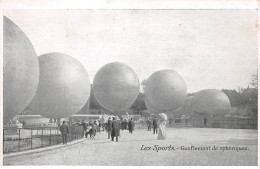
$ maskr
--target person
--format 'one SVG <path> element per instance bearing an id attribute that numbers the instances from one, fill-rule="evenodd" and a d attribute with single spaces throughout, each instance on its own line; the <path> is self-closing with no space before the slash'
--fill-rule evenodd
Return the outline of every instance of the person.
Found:
<path id="1" fill-rule="evenodd" d="M 158 123 L 156 117 L 154 117 L 153 124 L 153 134 L 157 133 L 155 134 L 157 134 Z"/>
<path id="2" fill-rule="evenodd" d="M 147 120 L 148 131 L 151 131 L 152 123 L 151 119 L 149 117 Z"/>
<path id="3" fill-rule="evenodd" d="M 128 124 L 129 133 L 133 134 L 132 133 L 134 129 L 134 123 L 132 119 L 133 118 L 131 118 L 128 123 Z"/>
<path id="4" fill-rule="evenodd" d="M 206 117 L 203 117 L 204 125 L 204 127 L 207 127 L 207 121 Z"/>
<path id="5" fill-rule="evenodd" d="M 125 118 L 122 122 L 122 128 L 123 130 L 127 130 L 127 122 Z"/>
<path id="6" fill-rule="evenodd" d="M 165 140 L 166 138 L 166 124 L 167 124 L 166 120 L 161 117 L 160 118 L 158 124 L 159 128 L 158 135 L 157 139 L 160 140 Z"/>
<path id="7" fill-rule="evenodd" d="M 60 131 L 62 135 L 63 145 L 66 144 L 67 146 L 67 136 L 69 133 L 69 128 L 65 121 L 63 121 L 62 125 L 60 127 Z"/>
<path id="8" fill-rule="evenodd" d="M 83 119 L 81 123 L 81 124 L 83 128 L 83 137 L 87 135 L 86 134 L 87 125 L 84 121 Z"/>
<path id="9" fill-rule="evenodd" d="M 86 127 L 86 131 L 85 136 L 87 139 L 89 134 L 90 136 L 90 138 L 93 139 L 94 138 L 93 134 L 92 125 L 91 124 L 87 124 Z"/>
<path id="10" fill-rule="evenodd" d="M 101 131 L 101 126 L 102 128 L 101 123 L 101 122 L 102 121 L 98 120 L 98 127 L 100 133 Z"/>
<path id="11" fill-rule="evenodd" d="M 95 122 L 92 124 L 92 131 L 93 137 L 94 139 L 98 130 L 98 128 L 97 121 L 93 121 Z"/>
<path id="12" fill-rule="evenodd" d="M 112 126 L 111 129 L 112 129 L 111 133 L 111 137 L 112 137 L 111 141 L 114 141 L 114 137 L 116 137 L 116 142 L 118 142 L 118 138 L 120 129 L 120 126 L 118 120 L 117 121 L 115 117 L 113 117 L 112 125 L 110 126 Z"/>
<path id="13" fill-rule="evenodd" d="M 108 139 L 110 139 L 112 127 L 112 123 L 111 118 L 110 116 L 106 124 L 106 130 L 108 134 Z"/>

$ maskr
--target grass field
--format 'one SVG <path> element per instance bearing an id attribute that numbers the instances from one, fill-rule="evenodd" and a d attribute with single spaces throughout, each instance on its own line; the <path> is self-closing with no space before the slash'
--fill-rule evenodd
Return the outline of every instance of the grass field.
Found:
<path id="1" fill-rule="evenodd" d="M 161 165 L 165 166 L 178 165 L 184 165 L 188 166 L 199 165 L 257 165 L 257 130 L 237 129 L 188 128 L 182 128 L 178 129 L 167 129 L 167 140 L 157 140 L 157 135 L 145 130 L 135 130 L 132 135 L 127 132 L 129 131 L 121 131 L 121 137 L 119 138 L 119 142 L 112 142 L 108 139 L 105 132 L 97 133 L 96 139 L 94 140 L 87 139 L 77 144 L 65 146 L 61 148 L 29 155 L 25 155 L 17 157 L 4 158 L 4 165 L 111 165 L 135 165 Z"/>

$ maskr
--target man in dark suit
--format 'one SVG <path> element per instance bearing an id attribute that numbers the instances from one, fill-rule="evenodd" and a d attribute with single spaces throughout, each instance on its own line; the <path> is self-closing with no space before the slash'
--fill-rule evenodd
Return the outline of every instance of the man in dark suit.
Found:
<path id="1" fill-rule="evenodd" d="M 62 135 L 63 143 L 64 144 L 68 145 L 67 144 L 67 136 L 69 133 L 69 128 L 65 121 L 63 121 L 63 123 L 60 127 L 60 131 Z"/>
<path id="2" fill-rule="evenodd" d="M 156 117 L 154 117 L 153 124 L 153 129 L 154 133 L 153 134 L 157 133 L 158 123 Z"/>
<path id="3" fill-rule="evenodd" d="M 113 117 L 112 125 L 112 129 L 111 134 L 112 140 L 110 141 L 114 141 L 114 137 L 116 137 L 116 142 L 118 142 L 118 138 L 120 130 L 120 125 L 118 121 L 118 120 L 115 119 L 115 117 Z"/>
<path id="4" fill-rule="evenodd" d="M 112 123 L 111 118 L 110 116 L 106 124 L 106 130 L 108 134 L 108 139 L 110 139 L 112 127 Z"/>
<path id="5" fill-rule="evenodd" d="M 134 129 L 134 123 L 132 119 L 132 117 L 129 121 L 128 126 L 129 131 L 132 135 L 132 133 Z"/>
<path id="6" fill-rule="evenodd" d="M 81 124 L 83 127 L 83 137 L 87 136 L 86 135 L 87 124 L 83 121 L 85 120 L 82 120 Z"/>

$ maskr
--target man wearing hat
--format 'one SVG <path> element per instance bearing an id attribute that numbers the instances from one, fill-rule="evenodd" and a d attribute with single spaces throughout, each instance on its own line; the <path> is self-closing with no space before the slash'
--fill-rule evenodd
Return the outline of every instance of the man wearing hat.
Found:
<path id="1" fill-rule="evenodd" d="M 118 138 L 120 129 L 120 125 L 118 121 L 118 119 L 117 121 L 115 117 L 113 117 L 112 125 L 112 129 L 111 134 L 112 140 L 110 141 L 114 141 L 114 137 L 116 137 L 116 142 L 118 142 Z"/>

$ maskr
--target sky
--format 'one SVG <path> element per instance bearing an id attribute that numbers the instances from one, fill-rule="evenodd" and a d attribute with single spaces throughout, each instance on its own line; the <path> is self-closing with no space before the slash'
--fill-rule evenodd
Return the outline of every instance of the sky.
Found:
<path id="1" fill-rule="evenodd" d="M 70 55 L 82 63 L 86 69 L 89 75 L 91 84 L 97 71 L 106 64 L 112 62 L 121 62 L 126 64 L 132 68 L 138 76 L 140 81 L 146 79 L 156 71 L 166 69 L 172 69 L 179 73 L 186 82 L 188 91 L 190 93 L 209 88 L 222 89 L 238 89 L 239 86 L 243 87 L 247 87 L 250 81 L 252 74 L 256 74 L 258 62 L 257 55 L 257 10 L 36 10 L 4 10 L 4 14 L 22 29 L 28 37 L 32 43 L 38 56 L 46 53 L 55 52 L 59 52 Z"/>

